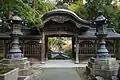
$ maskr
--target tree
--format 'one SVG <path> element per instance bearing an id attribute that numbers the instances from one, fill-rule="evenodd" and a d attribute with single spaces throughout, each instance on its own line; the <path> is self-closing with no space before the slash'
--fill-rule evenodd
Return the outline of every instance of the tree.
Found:
<path id="1" fill-rule="evenodd" d="M 97 12 L 99 9 L 103 11 L 104 16 L 110 21 L 107 22 L 109 22 L 107 26 L 108 27 L 113 27 L 118 31 L 120 31 L 120 26 L 119 28 L 120 22 L 119 23 L 120 17 L 120 11 L 119 11 L 117 7 L 116 9 L 116 3 L 117 5 L 116 1 L 112 4 L 111 5 L 112 1 L 113 0 L 86 0 L 87 3 L 86 4 L 82 4 L 82 0 L 78 0 L 77 2 L 69 5 L 68 8 L 73 11 L 79 16 L 84 19 L 91 21 L 95 19 L 97 16 L 98 15 Z"/>
<path id="2" fill-rule="evenodd" d="M 33 9 L 32 8 L 30 4 L 29 5 L 28 0 L 0 0 L 0 9 L 1 15 L 0 16 L 4 16 L 8 18 L 9 12 L 13 12 L 13 9 L 16 8 L 18 9 L 19 13 L 19 14 L 22 18 L 23 19 L 28 21 L 28 23 L 30 23 L 34 25 L 35 26 L 36 26 L 40 25 L 41 21 L 41 16 L 50 10 L 54 7 L 53 3 L 51 7 L 51 3 L 47 3 L 40 0 L 36 0 L 35 4 L 36 3 L 35 7 L 36 5 L 36 9 L 35 10 Z M 37 16 L 32 16 L 35 14 Z"/>
<path id="3" fill-rule="evenodd" d="M 107 28 L 108 27 L 114 27 L 117 31 L 119 26 L 118 14 L 119 12 L 116 8 L 116 3 L 112 4 L 111 5 L 112 1 L 113 0 L 86 0 L 87 2 L 87 7 L 86 5 L 87 11 L 89 16 L 88 17 L 89 20 L 92 20 L 96 18 L 97 16 L 97 11 L 100 9 L 103 11 L 104 15 L 109 21 Z"/>
<path id="4" fill-rule="evenodd" d="M 59 51 L 61 50 L 64 51 L 68 50 L 65 48 L 65 45 L 68 44 L 64 42 L 72 41 L 72 39 L 68 37 L 51 37 L 49 38 L 48 39 L 48 46 L 49 50 L 56 51 L 60 52 Z"/>
<path id="5" fill-rule="evenodd" d="M 79 0 L 74 3 L 69 4 L 65 3 L 66 5 L 70 10 L 74 12 L 80 17 L 84 19 L 87 19 L 88 15 L 85 5 L 83 4 L 83 0 Z"/>
<path id="6" fill-rule="evenodd" d="M 44 14 L 48 12 L 55 7 L 55 4 L 51 3 L 44 2 L 40 0 L 36 0 L 36 9 L 37 13 L 41 16 L 40 17 Z"/>
<path id="7" fill-rule="evenodd" d="M 17 3 L 13 0 L 10 1 L 6 0 L 0 0 L 0 13 L 4 13 L 5 14 L 0 14 L 0 16 L 5 15 L 3 16 L 7 16 L 9 11 L 11 11 L 12 7 L 15 7 L 15 5 L 11 5 Z"/>

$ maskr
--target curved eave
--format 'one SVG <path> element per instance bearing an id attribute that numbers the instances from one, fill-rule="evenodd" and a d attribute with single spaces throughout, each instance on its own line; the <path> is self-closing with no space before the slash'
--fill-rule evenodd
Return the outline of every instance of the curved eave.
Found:
<path id="1" fill-rule="evenodd" d="M 49 12 L 43 15 L 42 18 L 43 21 L 49 17 L 51 16 L 58 15 L 63 15 L 67 16 L 68 15 L 74 18 L 75 18 L 75 20 L 79 23 L 83 25 L 89 25 L 90 27 L 91 23 L 92 22 L 84 20 L 79 17 L 73 12 L 69 10 L 65 9 L 55 9 L 53 10 L 52 10 Z"/>

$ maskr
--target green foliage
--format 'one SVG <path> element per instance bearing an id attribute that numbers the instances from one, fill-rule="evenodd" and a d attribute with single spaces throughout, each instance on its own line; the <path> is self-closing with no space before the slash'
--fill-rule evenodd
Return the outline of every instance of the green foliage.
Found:
<path id="1" fill-rule="evenodd" d="M 78 1 L 72 4 L 72 3 L 68 5 L 67 5 L 69 9 L 73 11 L 74 12 L 78 9 L 79 9 L 84 6 L 83 3 L 83 1 L 82 0 L 78 0 Z"/>
<path id="2" fill-rule="evenodd" d="M 83 3 L 83 0 L 79 0 L 74 3 L 68 4 L 65 5 L 70 9 L 70 10 L 74 12 L 80 17 L 84 19 L 87 19 L 88 16 L 87 11 Z"/>
<path id="3" fill-rule="evenodd" d="M 39 27 L 39 26 L 41 23 L 41 16 L 51 10 L 51 9 L 55 6 L 50 3 L 47 3 L 40 0 L 36 0 L 36 5 L 35 3 L 36 10 L 33 10 L 29 4 L 27 3 L 23 3 L 26 1 L 24 0 L 24 2 L 22 1 L 18 1 L 19 5 L 18 3 L 18 8 L 20 11 L 20 15 L 27 20 L 28 20 L 28 22 L 33 24 L 35 27 L 35 25 Z M 35 15 L 35 16 L 32 15 L 36 14 Z M 21 6 L 22 5 L 24 6 Z M 52 5 L 52 6 L 51 7 L 51 5 Z"/>
<path id="4" fill-rule="evenodd" d="M 66 54 L 67 52 L 70 59 L 73 57 L 72 53 L 73 55 L 72 50 L 73 49 L 70 49 L 66 51 Z"/>
<path id="5" fill-rule="evenodd" d="M 51 3 L 44 2 L 40 0 L 36 0 L 36 9 L 38 13 L 42 15 L 46 13 L 55 7 L 55 5 Z"/>
<path id="6" fill-rule="evenodd" d="M 0 12 L 1 12 L 5 13 L 3 14 L 2 15 L 7 16 L 8 15 L 8 11 L 11 11 L 13 7 L 14 7 L 16 6 L 12 4 L 16 4 L 16 1 L 14 0 L 9 0 L 11 1 L 7 0 L 0 0 Z M 0 16 L 1 16 L 1 15 L 0 15 Z"/>
<path id="7" fill-rule="evenodd" d="M 87 0 L 88 4 L 86 5 L 89 5 L 85 7 L 87 7 L 88 15 L 89 15 L 88 18 L 89 20 L 93 20 L 96 16 L 97 18 L 97 12 L 100 8 L 103 12 L 105 17 L 109 20 L 107 28 L 108 27 L 114 27 L 117 31 L 119 27 L 119 19 L 117 18 L 119 18 L 118 14 L 119 12 L 115 7 L 116 4 L 111 4 L 112 2 L 112 0 Z"/>
<path id="8" fill-rule="evenodd" d="M 72 41 L 72 38 L 66 37 L 49 37 L 48 40 L 48 53 L 49 59 L 51 57 L 51 53 L 54 52 L 58 52 L 62 53 L 60 52 L 67 53 L 70 58 L 72 58 L 72 45 L 70 44 L 71 45 L 67 44 L 68 41 Z"/>
<path id="9" fill-rule="evenodd" d="M 112 4 L 112 0 L 86 0 L 87 2 L 88 3 L 84 4 L 83 5 L 82 0 L 78 0 L 78 1 L 72 4 L 68 5 L 68 8 L 74 12 L 80 17 L 82 18 L 90 21 L 95 19 L 98 15 L 97 11 L 99 10 L 99 9 L 103 11 L 105 17 L 109 20 L 108 23 L 107 27 L 113 27 L 118 31 L 120 31 L 120 25 L 119 27 L 120 23 L 119 21 L 120 19 L 120 14 L 119 5 L 118 5 L 116 9 L 116 5 L 117 5 L 115 1 L 112 5 L 111 2 Z"/>
<path id="10" fill-rule="evenodd" d="M 3 59 L 4 58 L 0 56 L 0 63 L 2 63 Z"/>
<path id="11" fill-rule="evenodd" d="M 117 9 L 120 10 L 120 5 L 117 5 Z"/>
<path id="12" fill-rule="evenodd" d="M 35 26 L 37 26 L 41 24 L 41 16 L 51 10 L 54 6 L 52 3 L 47 3 L 40 0 L 34 0 L 36 1 L 35 8 L 36 6 L 36 10 L 33 10 L 32 8 L 33 4 L 32 7 L 28 2 L 28 0 L 0 0 L 0 12 L 4 12 L 3 13 L 3 14 L 2 15 L 0 15 L 1 16 L 3 16 L 3 15 L 4 14 L 4 17 L 5 16 L 8 17 L 8 13 L 11 12 L 13 12 L 13 9 L 16 8 L 18 9 L 19 13 L 19 14 L 22 18 L 23 19 L 27 21 L 29 22 L 27 23 L 30 23 Z M 33 16 L 34 15 L 36 16 Z"/>
<path id="13" fill-rule="evenodd" d="M 118 11 L 115 16 L 114 20 L 113 21 L 113 25 L 118 33 L 120 33 L 120 11 Z"/>
<path id="14" fill-rule="evenodd" d="M 42 21 L 40 19 L 32 15 L 37 14 L 37 12 L 31 8 L 29 4 L 27 3 L 25 3 L 21 0 L 17 0 L 17 4 L 16 7 L 19 11 L 19 15 L 24 19 L 28 21 L 30 23 L 35 24 L 33 25 L 38 24 Z"/>
<path id="15" fill-rule="evenodd" d="M 97 17 L 97 11 L 100 9 L 104 11 L 104 9 L 105 7 L 110 8 L 111 8 L 112 5 L 111 4 L 112 0 L 86 0 L 87 2 L 86 6 L 89 17 L 88 15 L 88 19 L 92 20 L 94 18 L 92 17 Z M 107 7 L 108 6 L 110 7 Z"/>
<path id="16" fill-rule="evenodd" d="M 0 69 L 0 74 L 4 74 L 10 71 L 11 70 L 13 69 Z"/>

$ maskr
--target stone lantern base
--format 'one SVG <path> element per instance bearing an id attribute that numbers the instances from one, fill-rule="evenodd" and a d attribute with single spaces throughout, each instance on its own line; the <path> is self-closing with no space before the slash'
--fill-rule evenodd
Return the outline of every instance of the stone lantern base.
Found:
<path id="1" fill-rule="evenodd" d="M 0 63 L 0 68 L 19 68 L 19 76 L 24 76 L 22 75 L 26 76 L 30 74 L 30 63 L 27 58 L 23 58 L 19 59 L 4 59 L 2 63 L 1 65 Z"/>
<path id="2" fill-rule="evenodd" d="M 98 80 L 117 80 L 118 69 L 119 67 L 118 63 L 117 63 L 115 58 L 105 58 L 107 59 L 101 58 L 103 59 L 95 58 L 91 58 L 89 62 L 88 61 L 88 66 L 86 68 L 87 73 L 88 71 L 89 76 L 89 80 L 95 80 L 93 79 Z"/>

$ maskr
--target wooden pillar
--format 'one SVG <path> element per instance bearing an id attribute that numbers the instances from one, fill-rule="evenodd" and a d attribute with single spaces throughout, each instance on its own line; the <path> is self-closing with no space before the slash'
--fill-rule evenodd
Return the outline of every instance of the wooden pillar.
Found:
<path id="1" fill-rule="evenodd" d="M 94 53 L 94 57 L 98 56 L 97 55 L 96 52 L 97 54 L 97 47 L 98 47 L 97 43 L 97 39 L 95 39 L 94 46 L 95 52 Z"/>
<path id="2" fill-rule="evenodd" d="M 79 42 L 77 36 L 76 39 L 76 58 L 75 63 L 78 64 L 79 62 Z"/>
<path id="3" fill-rule="evenodd" d="M 116 42 L 117 41 L 113 40 L 113 45 L 114 43 L 113 49 L 113 53 L 115 57 L 116 55 L 116 51 L 115 50 L 116 46 Z"/>
<path id="4" fill-rule="evenodd" d="M 42 35 L 42 44 L 41 57 L 41 63 L 44 64 L 45 62 L 45 34 L 43 30 Z"/>
<path id="5" fill-rule="evenodd" d="M 47 62 L 48 58 L 48 37 L 45 37 L 45 44 L 46 42 L 45 47 L 45 59 Z"/>
<path id="6" fill-rule="evenodd" d="M 25 43 L 23 39 L 22 44 L 22 53 L 24 57 L 25 51 Z"/>
<path id="7" fill-rule="evenodd" d="M 120 44 L 120 40 L 118 38 L 116 41 L 116 50 L 115 48 L 116 52 L 115 50 L 116 54 L 115 57 L 118 59 L 120 59 L 120 53 L 119 55 L 120 51 L 120 48 L 119 50 Z"/>
<path id="8" fill-rule="evenodd" d="M 75 47 L 74 49 L 75 42 L 74 44 L 75 40 L 74 38 L 76 37 L 72 37 L 72 59 L 75 60 Z"/>
<path id="9" fill-rule="evenodd" d="M 6 56 L 6 47 L 5 40 L 3 40 L 3 44 L 4 48 L 3 46 L 4 50 L 3 48 L 4 52 L 3 50 L 4 56 L 5 58 Z"/>

